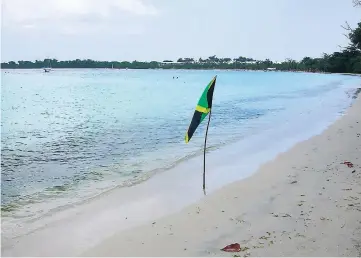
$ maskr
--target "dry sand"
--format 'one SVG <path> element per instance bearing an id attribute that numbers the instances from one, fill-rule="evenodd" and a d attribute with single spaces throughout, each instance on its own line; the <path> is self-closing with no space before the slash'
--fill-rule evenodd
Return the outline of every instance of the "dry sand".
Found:
<path id="1" fill-rule="evenodd" d="M 180 212 L 133 229 L 120 232 L 84 253 L 84 256 L 246 256 L 361 256 L 361 101 L 359 97 L 345 115 L 321 134 L 297 145 L 285 153 L 280 154 L 276 159 L 263 165 L 254 175 L 244 180 L 229 185 L 206 197 L 200 202 L 184 209 Z M 243 251 L 235 254 L 219 250 L 230 243 L 239 243 Z M 353 168 L 341 163 L 348 161 L 353 162 Z"/>

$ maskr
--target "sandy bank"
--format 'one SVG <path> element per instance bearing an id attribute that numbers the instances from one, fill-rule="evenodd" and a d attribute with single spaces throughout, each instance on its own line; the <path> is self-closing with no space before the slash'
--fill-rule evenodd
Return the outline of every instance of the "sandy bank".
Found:
<path id="1" fill-rule="evenodd" d="M 274 160 L 263 165 L 255 175 L 244 180 L 229 185 L 177 213 L 136 228 L 119 232 L 83 254 L 87 256 L 231 256 L 235 254 L 219 251 L 226 245 L 238 242 L 243 250 L 236 255 L 265 256 L 361 256 L 361 101 L 359 97 L 345 115 L 321 134 L 297 145 L 285 153 L 281 154 Z M 346 161 L 352 162 L 353 168 L 342 163 Z"/>

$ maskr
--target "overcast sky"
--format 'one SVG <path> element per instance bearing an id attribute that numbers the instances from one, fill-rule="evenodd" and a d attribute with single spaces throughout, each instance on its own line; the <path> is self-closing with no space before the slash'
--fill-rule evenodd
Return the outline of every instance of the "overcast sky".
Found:
<path id="1" fill-rule="evenodd" d="M 2 61 L 43 59 L 47 57 L 56 58 L 60 60 L 89 58 L 99 60 L 154 60 L 175 59 L 179 57 L 207 57 L 211 55 L 222 57 L 233 57 L 244 56 L 259 59 L 269 58 L 278 61 L 288 58 L 299 59 L 305 56 L 319 57 L 323 52 L 330 53 L 339 50 L 338 45 L 347 46 L 347 39 L 343 35 L 344 31 L 340 26 L 347 20 L 351 26 L 355 26 L 361 19 L 361 8 L 354 8 L 351 0 L 2 0 L 2 22 L 1 26 L 2 42 Z"/>

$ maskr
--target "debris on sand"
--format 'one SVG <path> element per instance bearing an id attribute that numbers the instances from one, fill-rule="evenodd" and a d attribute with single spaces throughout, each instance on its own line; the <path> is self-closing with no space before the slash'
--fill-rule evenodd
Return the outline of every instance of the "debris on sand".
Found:
<path id="1" fill-rule="evenodd" d="M 349 162 L 350 161 L 346 161 L 340 164 L 345 164 L 346 165 L 350 168 L 354 167 L 353 166 L 353 163 Z"/>
<path id="2" fill-rule="evenodd" d="M 229 252 L 240 252 L 241 250 L 240 244 L 238 243 L 234 243 L 229 245 L 228 245 L 221 249 L 222 251 Z"/>

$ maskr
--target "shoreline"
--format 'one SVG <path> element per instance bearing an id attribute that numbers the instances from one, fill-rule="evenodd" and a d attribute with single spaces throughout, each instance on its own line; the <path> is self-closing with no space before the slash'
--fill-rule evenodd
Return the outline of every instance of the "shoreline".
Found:
<path id="1" fill-rule="evenodd" d="M 355 73 L 343 73 L 321 72 L 313 72 L 298 70 L 290 71 L 292 70 L 277 70 L 271 71 L 259 69 L 226 69 L 218 68 L 202 69 L 198 69 L 170 68 L 163 69 L 165 68 L 136 68 L 138 69 L 132 68 L 52 68 L 52 70 L 68 70 L 72 69 L 77 70 L 119 70 L 124 71 L 131 70 L 129 71 L 145 70 L 149 70 L 154 71 L 158 70 L 183 71 L 233 71 L 256 72 L 283 72 L 292 73 L 292 72 L 296 73 L 319 74 L 333 74 L 338 75 L 353 76 L 357 76 L 361 77 L 361 74 Z M 43 68 L 1 68 L 3 71 L 10 70 L 14 71 L 19 70 L 43 70 Z"/>
<path id="2" fill-rule="evenodd" d="M 27 236 L 14 239 L 17 244 L 3 242 L 2 254 L 7 256 L 18 255 L 72 256 L 81 254 L 86 250 L 92 253 L 93 247 L 106 242 L 116 232 L 127 232 L 130 228 L 137 229 L 142 224 L 145 228 L 148 223 L 158 219 L 162 220 L 183 212 L 184 209 L 188 209 L 189 205 L 194 206 L 197 201 L 205 202 L 211 196 L 215 195 L 224 188 L 233 185 L 235 180 L 246 181 L 256 176 L 257 172 L 247 174 L 237 179 L 231 176 L 222 183 L 216 182 L 219 178 L 212 172 L 206 177 L 210 179 L 206 184 L 211 186 L 211 194 L 204 197 L 200 186 L 201 178 L 194 170 L 195 166 L 201 168 L 199 160 L 193 160 L 188 163 L 181 165 L 174 170 L 152 178 L 142 184 L 128 188 L 124 188 L 102 194 L 99 199 L 91 200 L 84 205 L 59 212 L 39 221 L 35 221 L 35 225 L 40 228 Z M 241 166 L 237 163 L 236 172 L 243 169 L 254 172 L 258 167 L 259 156 L 255 156 L 253 160 L 256 164 Z M 49 238 L 54 238 L 54 234 L 58 238 L 52 241 L 46 249 L 42 249 L 42 243 Z M 219 164 L 209 156 L 210 166 L 215 167 Z M 226 162 L 217 170 L 232 169 Z M 184 193 L 182 197 L 177 196 L 179 192 Z M 199 184 L 194 184 L 194 180 L 199 181 Z M 222 189 L 217 191 L 217 185 Z M 164 182 L 171 182 L 166 186 Z M 132 196 L 131 200 L 126 196 Z M 161 187 L 161 193 L 158 192 Z"/>
<path id="3" fill-rule="evenodd" d="M 243 251 L 236 253 L 242 256 L 338 256 L 342 255 L 356 256 L 361 254 L 361 207 L 360 203 L 361 195 L 361 160 L 357 154 L 361 148 L 361 100 L 360 95 L 345 114 L 322 133 L 298 144 L 272 161 L 262 165 L 260 169 L 250 177 L 230 184 L 207 196 L 203 200 L 184 209 L 180 212 L 128 231 L 119 232 L 83 254 L 85 256 L 232 256 L 233 254 L 220 251 L 226 245 L 239 242 Z M 345 160 L 353 163 L 352 167 L 345 166 Z"/>

